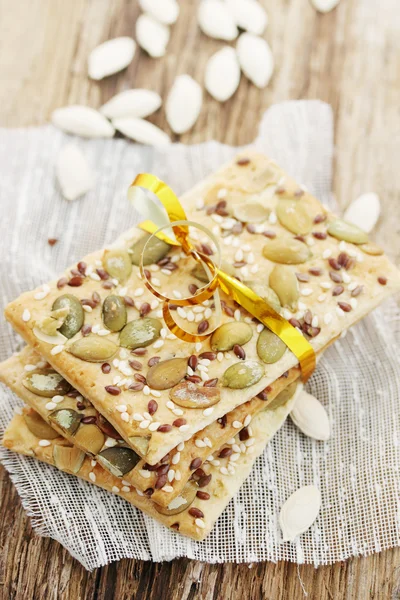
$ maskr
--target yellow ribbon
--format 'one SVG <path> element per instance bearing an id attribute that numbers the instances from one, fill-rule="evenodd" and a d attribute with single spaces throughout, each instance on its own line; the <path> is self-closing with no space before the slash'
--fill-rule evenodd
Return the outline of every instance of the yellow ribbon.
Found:
<path id="1" fill-rule="evenodd" d="M 227 274 L 219 268 L 220 251 L 218 241 L 209 229 L 200 224 L 187 220 L 185 212 L 179 200 L 169 186 L 152 174 L 139 174 L 129 188 L 139 187 L 153 192 L 166 210 L 170 223 L 158 228 L 151 220 L 146 220 L 138 226 L 151 235 L 143 249 L 140 266 L 140 271 L 146 287 L 158 298 L 163 301 L 163 314 L 167 327 L 180 339 L 191 342 L 201 341 L 209 337 L 212 332 L 208 331 L 205 335 L 189 333 L 181 328 L 174 320 L 170 311 L 169 304 L 174 304 L 180 306 L 187 306 L 200 304 L 214 295 L 217 316 L 220 316 L 220 304 L 218 292 L 219 288 L 261 322 L 282 340 L 298 359 L 301 367 L 303 382 L 307 381 L 314 369 L 316 362 L 314 349 L 302 334 L 253 291 L 241 282 Z M 180 299 L 171 298 L 162 294 L 151 285 L 151 280 L 147 279 L 143 263 L 146 248 L 153 235 L 173 246 L 180 246 L 186 254 L 191 256 L 203 265 L 209 277 L 209 282 L 197 291 L 196 295 Z M 207 255 L 195 249 L 189 238 L 189 225 L 200 229 L 208 235 L 217 249 L 218 264 Z M 175 240 L 162 231 L 172 227 L 175 236 Z"/>

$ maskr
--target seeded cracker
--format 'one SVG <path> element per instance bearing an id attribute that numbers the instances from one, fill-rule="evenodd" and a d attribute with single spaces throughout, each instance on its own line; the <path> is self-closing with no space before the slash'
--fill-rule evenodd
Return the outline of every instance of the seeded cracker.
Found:
<path id="1" fill-rule="evenodd" d="M 214 349 L 212 338 L 201 345 L 184 343 L 170 335 L 164 325 L 160 306 L 138 277 L 138 267 L 130 265 L 129 258 L 138 257 L 135 242 L 144 235 L 136 229 L 125 234 L 111 247 L 88 256 L 58 280 L 22 295 L 7 307 L 6 316 L 18 332 L 106 417 L 128 443 L 150 464 L 155 465 L 172 449 L 214 421 L 255 396 L 298 362 L 287 349 L 280 358 L 257 350 L 261 327 L 223 295 L 224 307 L 223 323 L 242 322 L 252 331 L 249 341 L 220 351 L 229 340 Z M 220 240 L 225 269 L 233 272 L 273 305 L 286 301 L 282 290 L 268 287 L 269 276 L 277 265 L 283 264 L 294 272 L 298 281 L 297 300 L 292 277 L 288 277 L 290 307 L 280 306 L 281 313 L 302 331 L 317 352 L 323 350 L 332 340 L 374 308 L 387 296 L 400 288 L 400 275 L 381 250 L 369 242 L 367 234 L 344 223 L 326 210 L 318 201 L 287 177 L 280 168 L 263 156 L 246 154 L 204 181 L 183 197 L 182 202 L 189 218 L 209 227 Z M 163 249 L 158 245 L 154 259 L 158 264 L 147 265 L 153 284 L 162 289 L 172 283 L 178 297 L 187 295 L 188 285 L 202 285 L 195 275 L 188 278 L 188 263 L 178 250 Z M 194 355 L 198 359 L 196 370 L 188 370 L 191 387 L 183 403 L 179 389 L 151 389 L 145 381 L 152 363 L 177 358 L 189 358 Z M 102 317 L 102 303 L 109 294 L 124 297 L 127 324 L 120 333 L 107 330 Z M 82 317 L 72 300 L 67 320 L 67 339 L 54 331 L 54 321 L 61 317 L 53 310 L 54 301 L 65 294 L 78 298 L 84 306 L 84 326 L 76 328 Z M 213 325 L 214 313 L 210 301 L 201 313 L 186 309 L 176 310 L 177 319 L 187 325 L 194 322 L 202 332 Z M 266 220 L 260 223 L 261 210 L 253 210 L 254 203 L 265 207 Z M 150 416 L 148 405 L 150 400 L 157 401 L 157 411 Z M 216 352 L 216 360 L 200 358 L 206 352 Z M 177 418 L 186 420 L 182 427 L 173 425 Z M 215 388 L 202 394 L 203 384 Z M 198 244 L 208 241 L 199 235 Z M 141 364 L 132 367 L 132 358 Z"/>
<path id="2" fill-rule="evenodd" d="M 0 364 L 0 380 L 12 389 L 20 398 L 40 415 L 46 423 L 78 448 L 87 453 L 102 466 L 116 475 L 119 469 L 119 477 L 143 492 L 147 490 L 154 490 L 151 497 L 154 502 L 166 506 L 181 493 L 189 478 L 200 480 L 205 462 L 219 467 L 221 448 L 226 445 L 222 452 L 225 457 L 244 450 L 245 443 L 250 437 L 252 417 L 272 404 L 275 409 L 280 403 L 285 403 L 293 390 L 293 384 L 299 376 L 300 370 L 296 367 L 272 384 L 262 398 L 255 398 L 231 411 L 224 418 L 214 422 L 169 453 L 156 468 L 148 466 L 132 449 L 126 447 L 110 424 L 94 410 L 90 403 L 70 387 L 60 390 L 63 395 L 41 396 L 30 384 L 32 374 L 50 371 L 42 366 L 46 364 L 36 352 L 27 346 L 23 351 Z M 45 438 L 48 434 L 48 427 L 39 419 L 28 416 L 27 424 L 33 433 Z M 240 445 L 234 443 L 235 435 L 239 435 Z M 102 462 L 102 456 L 111 458 L 111 468 L 108 460 Z M 68 429 L 64 428 L 66 424 L 71 425 Z M 63 382 L 57 381 L 59 388 Z"/>
<path id="3" fill-rule="evenodd" d="M 33 435 L 26 425 L 23 415 L 15 415 L 4 435 L 3 445 L 13 451 L 30 456 L 53 465 L 58 464 L 60 470 L 74 474 L 109 491 L 119 495 L 138 508 L 164 525 L 196 540 L 202 540 L 209 534 L 215 522 L 231 499 L 236 493 L 249 474 L 256 458 L 261 454 L 267 443 L 284 422 L 293 405 L 293 399 L 274 411 L 264 411 L 255 417 L 252 424 L 253 436 L 249 438 L 245 453 L 241 453 L 235 462 L 236 469 L 234 473 L 229 472 L 229 457 L 221 459 L 221 463 L 226 465 L 226 473 L 220 473 L 220 467 L 208 466 L 206 477 L 209 481 L 200 488 L 198 484 L 193 484 L 195 495 L 191 504 L 182 512 L 170 516 L 161 514 L 149 498 L 127 485 L 121 486 L 121 480 L 103 470 L 98 464 L 92 465 L 91 460 L 61 437 L 50 440 L 40 439 Z M 179 498 L 174 501 L 174 506 L 178 506 L 184 501 Z M 237 435 L 236 442 L 240 443 Z"/>

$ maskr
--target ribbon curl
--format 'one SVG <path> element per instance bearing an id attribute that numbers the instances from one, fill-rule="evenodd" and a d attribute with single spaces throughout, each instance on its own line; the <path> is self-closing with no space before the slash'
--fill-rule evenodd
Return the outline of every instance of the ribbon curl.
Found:
<path id="1" fill-rule="evenodd" d="M 182 329 L 173 319 L 169 305 L 188 306 L 198 305 L 214 296 L 217 320 L 221 319 L 219 288 L 280 338 L 300 362 L 303 383 L 307 381 L 315 368 L 316 361 L 314 349 L 302 334 L 252 290 L 244 284 L 219 268 L 220 252 L 218 241 L 212 232 L 206 227 L 198 223 L 188 221 L 184 210 L 178 198 L 169 186 L 152 174 L 139 174 L 128 189 L 128 197 L 140 212 L 149 218 L 138 225 L 141 229 L 151 234 L 143 249 L 140 264 L 140 272 L 145 285 L 157 298 L 163 301 L 163 314 L 166 325 L 179 339 L 190 342 L 201 341 L 209 337 L 213 330 L 203 334 L 193 334 Z M 191 256 L 204 267 L 209 278 L 209 282 L 197 291 L 195 295 L 177 299 L 162 294 L 151 284 L 151 280 L 147 278 L 143 264 L 146 248 L 154 235 L 172 246 L 179 246 L 187 256 Z M 202 230 L 213 242 L 217 250 L 217 262 L 195 248 L 189 237 L 189 226 Z M 138 206 L 138 198 L 135 192 L 138 187 L 152 192 L 161 202 L 165 212 L 151 200 L 144 206 Z M 172 230 L 174 237 L 164 232 Z"/>

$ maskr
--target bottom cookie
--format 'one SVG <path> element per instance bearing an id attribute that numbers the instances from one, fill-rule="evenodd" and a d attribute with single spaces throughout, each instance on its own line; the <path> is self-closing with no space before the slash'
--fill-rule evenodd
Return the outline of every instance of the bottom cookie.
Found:
<path id="1" fill-rule="evenodd" d="M 217 519 L 249 474 L 256 459 L 263 451 L 266 444 L 280 428 L 294 405 L 297 393 L 286 404 L 274 410 L 265 410 L 255 416 L 252 422 L 248 439 L 241 441 L 239 432 L 235 438 L 235 444 L 227 445 L 226 457 L 220 455 L 218 467 L 208 463 L 204 464 L 197 480 L 188 482 L 180 495 L 172 501 L 168 507 L 160 507 L 142 492 L 132 487 L 125 481 L 113 476 L 62 437 L 56 437 L 52 439 L 39 439 L 29 429 L 25 420 L 31 413 L 32 409 L 23 408 L 22 414 L 16 414 L 10 423 L 4 435 L 3 446 L 15 452 L 35 458 L 54 466 L 67 473 L 75 475 L 120 496 L 167 527 L 196 540 L 203 540 L 210 532 Z M 234 452 L 236 445 L 241 452 Z"/>

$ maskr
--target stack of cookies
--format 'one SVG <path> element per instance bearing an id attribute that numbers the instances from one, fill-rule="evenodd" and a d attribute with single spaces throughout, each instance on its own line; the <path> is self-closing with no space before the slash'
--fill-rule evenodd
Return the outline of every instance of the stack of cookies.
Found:
<path id="1" fill-rule="evenodd" d="M 115 243 L 82 259 L 55 281 L 23 294 L 7 306 L 6 318 L 27 343 L 26 348 L 0 365 L 0 377 L 27 405 L 11 422 L 2 442 L 9 449 L 38 459 L 119 495 L 166 526 L 195 539 L 202 540 L 249 473 L 257 457 L 293 408 L 301 384 L 298 360 L 278 337 L 220 291 L 222 316 L 219 320 L 217 303 L 211 299 L 191 307 L 170 306 L 180 327 L 211 335 L 201 342 L 184 342 L 169 331 L 163 319 L 162 303 L 145 287 L 138 268 L 148 234 L 137 228 L 122 235 Z M 207 227 L 220 241 L 223 270 L 244 282 L 304 335 L 318 356 L 342 333 L 400 287 L 400 274 L 363 230 L 332 215 L 319 202 L 264 156 L 247 152 L 201 183 L 180 199 L 189 219 Z M 155 288 L 169 291 L 177 300 L 196 293 L 209 279 L 203 268 L 178 248 L 153 237 L 143 256 L 147 277 Z M 195 230 L 190 234 L 200 251 L 212 258 L 216 250 L 208 237 Z"/>

